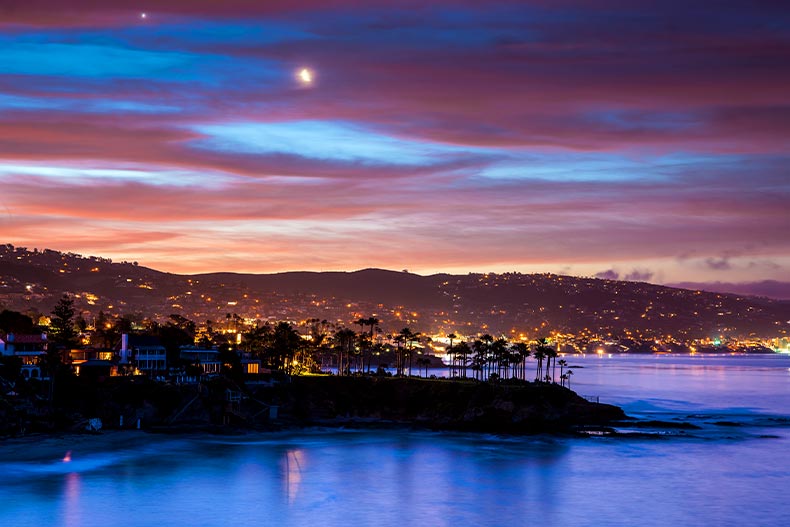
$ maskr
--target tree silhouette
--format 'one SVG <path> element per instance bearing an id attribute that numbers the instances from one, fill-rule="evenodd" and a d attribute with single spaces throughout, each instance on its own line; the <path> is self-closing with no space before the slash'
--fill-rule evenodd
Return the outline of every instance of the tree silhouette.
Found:
<path id="1" fill-rule="evenodd" d="M 370 327 L 369 338 L 365 340 L 366 344 L 363 349 L 367 357 L 367 367 L 366 369 L 367 373 L 370 373 L 372 354 L 372 349 L 374 342 L 374 332 L 378 327 L 380 320 L 375 317 L 370 317 L 366 319 L 366 324 Z M 363 367 L 364 369 L 364 362 Z"/>
<path id="2" fill-rule="evenodd" d="M 396 376 L 400 376 L 403 375 L 403 365 L 404 361 L 403 346 L 405 342 L 405 338 L 402 334 L 398 333 L 390 338 L 395 342 L 396 346 Z"/>
<path id="3" fill-rule="evenodd" d="M 335 348 L 338 355 L 338 375 L 344 375 L 350 372 L 350 367 L 347 362 L 352 354 L 356 337 L 356 333 L 354 330 L 347 328 L 342 328 L 335 331 L 334 338 Z"/>
<path id="4" fill-rule="evenodd" d="M 495 373 L 500 378 L 502 378 L 504 373 L 509 369 L 510 360 L 507 340 L 501 337 L 492 341 L 490 345 L 490 356 L 492 365 L 489 368 L 489 375 Z"/>
<path id="5" fill-rule="evenodd" d="M 377 328 L 380 323 L 379 319 L 375 317 L 369 317 L 366 322 L 370 329 L 370 334 L 371 340 L 373 339 L 374 329 L 375 328 Z"/>
<path id="6" fill-rule="evenodd" d="M 538 361 L 538 380 L 544 380 L 549 383 L 552 379 L 551 373 L 549 372 L 552 358 L 556 359 L 557 355 L 556 350 L 549 345 L 547 338 L 538 339 L 535 351 L 534 356 Z M 544 358 L 546 361 L 546 366 L 545 375 L 541 377 L 543 371 L 542 367 Z"/>
<path id="7" fill-rule="evenodd" d="M 277 368 L 289 373 L 293 373 L 294 367 L 293 361 L 302 343 L 302 339 L 297 331 L 288 322 L 280 322 L 274 327 L 271 339 L 271 343 L 270 354 L 274 363 Z"/>
<path id="8" fill-rule="evenodd" d="M 170 321 L 166 324 L 158 326 L 157 334 L 166 351 L 166 362 L 168 367 L 173 367 L 180 366 L 180 354 L 181 346 L 192 344 L 194 343 L 194 338 L 195 324 L 179 315 L 172 315 Z"/>
<path id="9" fill-rule="evenodd" d="M 471 360 L 471 368 L 473 371 L 473 376 L 476 380 L 478 376 L 482 379 L 484 375 L 485 364 L 488 359 L 488 340 L 484 338 L 479 338 L 474 340 L 471 346 L 471 349 L 474 354 Z"/>
<path id="10" fill-rule="evenodd" d="M 450 377 L 455 377 L 457 373 L 456 368 L 457 356 L 453 347 L 453 341 L 457 338 L 457 334 L 451 333 L 446 336 L 449 340 L 449 345 L 446 349 L 446 353 L 451 356 Z"/>
<path id="11" fill-rule="evenodd" d="M 307 352 L 304 360 L 310 363 L 309 370 L 324 370 L 324 360 L 327 355 L 330 329 L 331 324 L 325 319 L 312 318 L 307 321 L 310 338 L 309 343 L 302 348 Z"/>
<path id="12" fill-rule="evenodd" d="M 402 375 L 405 368 L 405 358 L 408 357 L 408 363 L 409 375 L 411 375 L 411 367 L 413 356 L 414 345 L 421 338 L 421 334 L 418 332 L 412 332 L 410 328 L 404 327 L 395 338 L 396 342 L 404 344 L 404 348 L 399 347 L 399 352 L 402 348 L 403 353 L 401 355 L 399 375 Z"/>
<path id="13" fill-rule="evenodd" d="M 459 366 L 461 370 L 461 377 L 466 379 L 467 375 L 467 368 L 469 364 L 468 359 L 469 355 L 473 352 L 468 343 L 462 341 L 454 346 L 454 353 L 456 357 L 458 357 L 457 361 Z"/>
<path id="14" fill-rule="evenodd" d="M 69 349 L 77 345 L 76 332 L 74 326 L 74 317 L 75 311 L 73 306 L 74 300 L 70 295 L 64 294 L 53 309 L 50 325 L 50 335 L 45 357 L 45 366 L 50 378 L 50 388 L 49 399 L 53 402 L 55 393 L 55 378 L 66 372 L 63 360 L 63 349 Z"/>
<path id="15" fill-rule="evenodd" d="M 548 345 L 546 338 L 539 338 L 537 342 L 533 355 L 537 362 L 536 381 L 541 381 L 543 376 L 543 361 L 548 357 L 547 352 L 549 352 L 551 348 Z"/>
<path id="16" fill-rule="evenodd" d="M 0 332 L 5 333 L 28 334 L 32 333 L 34 329 L 34 325 L 33 321 L 30 317 L 15 311 L 3 310 L 0 314 Z"/>
<path id="17" fill-rule="evenodd" d="M 428 376 L 428 367 L 430 366 L 431 362 L 427 357 L 419 357 L 416 361 L 418 365 L 418 370 L 420 377 L 421 375 L 421 366 L 425 368 L 425 373 L 426 379 Z"/>
<path id="18" fill-rule="evenodd" d="M 55 344 L 65 348 L 69 348 L 76 345 L 76 333 L 74 325 L 74 319 L 75 311 L 73 306 L 74 302 L 73 298 L 69 294 L 64 294 L 60 299 L 51 313 L 50 332 L 48 339 Z"/>
<path id="19" fill-rule="evenodd" d="M 561 372 L 560 373 L 561 385 L 564 385 L 564 380 L 568 378 L 567 377 L 563 375 L 563 370 L 567 365 L 567 361 L 563 360 L 562 358 L 559 362 Z"/>
<path id="20" fill-rule="evenodd" d="M 523 342 L 519 342 L 512 345 L 511 347 L 514 357 L 514 362 L 518 369 L 514 373 L 514 377 L 526 380 L 526 360 L 530 355 L 530 351 L 528 345 Z"/>

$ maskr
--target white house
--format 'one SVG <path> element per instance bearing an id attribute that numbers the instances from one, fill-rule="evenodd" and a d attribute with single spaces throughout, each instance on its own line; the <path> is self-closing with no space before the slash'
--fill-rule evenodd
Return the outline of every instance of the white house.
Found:
<path id="1" fill-rule="evenodd" d="M 35 334 L 31 335 L 9 333 L 3 337 L 0 335 L 0 350 L 3 356 L 8 357 L 13 356 L 22 359 L 22 366 L 21 373 L 26 378 L 42 378 L 42 359 L 46 355 L 48 343 L 46 333 Z"/>

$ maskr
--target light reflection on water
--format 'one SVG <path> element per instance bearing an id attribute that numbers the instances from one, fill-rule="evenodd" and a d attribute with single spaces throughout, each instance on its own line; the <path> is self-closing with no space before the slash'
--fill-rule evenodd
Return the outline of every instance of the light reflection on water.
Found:
<path id="1" fill-rule="evenodd" d="M 81 475 L 76 472 L 72 472 L 66 475 L 63 494 L 63 510 L 61 515 L 64 520 L 64 525 L 69 526 L 79 526 L 82 524 L 80 512 L 81 484 Z"/>
<path id="2" fill-rule="evenodd" d="M 647 417 L 692 419 L 705 429 L 686 438 L 646 439 L 519 437 L 404 431 L 307 430 L 231 437 L 180 437 L 139 434 L 107 434 L 95 437 L 41 440 L 28 445 L 12 442 L 0 443 L 0 525 L 127 526 L 306 525 L 446 526 L 481 525 L 790 525 L 790 510 L 783 495 L 790 482 L 788 411 L 790 399 L 789 357 L 656 358 L 652 357 L 574 358 L 570 362 L 580 365 L 573 379 L 580 392 L 600 395 L 605 402 L 617 402 Z M 717 426 L 709 423 L 718 420 L 741 426 Z M 71 462 L 62 462 L 70 449 Z"/>
<path id="3" fill-rule="evenodd" d="M 302 467 L 307 461 L 304 451 L 296 449 L 286 451 L 283 460 L 283 470 L 285 482 L 286 495 L 289 505 L 293 505 L 296 501 L 297 496 L 302 478 Z"/>

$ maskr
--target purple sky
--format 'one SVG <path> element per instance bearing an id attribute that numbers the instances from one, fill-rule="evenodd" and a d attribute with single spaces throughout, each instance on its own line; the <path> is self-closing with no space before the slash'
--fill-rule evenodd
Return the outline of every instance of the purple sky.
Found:
<path id="1" fill-rule="evenodd" d="M 790 6 L 777 1 L 682 1 L 569 0 L 528 2 L 213 1 L 107 1 L 1 0 L 0 5 L 0 242 L 125 259 L 172 272 L 338 270 L 380 267 L 420 272 L 545 271 L 659 282 L 790 280 Z M 305 84 L 297 74 L 306 67 L 313 81 Z"/>

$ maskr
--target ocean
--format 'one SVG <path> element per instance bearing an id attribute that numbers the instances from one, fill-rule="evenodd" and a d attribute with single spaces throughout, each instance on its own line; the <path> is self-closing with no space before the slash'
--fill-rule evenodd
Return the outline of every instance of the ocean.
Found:
<path id="1" fill-rule="evenodd" d="M 545 435 L 524 437 L 403 430 L 316 429 L 235 436 L 175 436 L 116 431 L 98 436 L 57 437 L 0 442 L 0 526 L 295 526 L 478 526 L 482 525 L 613 526 L 715 525 L 790 526 L 790 508 L 785 493 L 790 483 L 790 355 L 741 356 L 591 355 L 565 357 L 573 369 L 572 388 L 581 394 L 624 407 L 628 414 L 642 419 L 690 424 L 694 427 L 645 430 L 624 426 L 619 436 L 559 437 Z"/>

